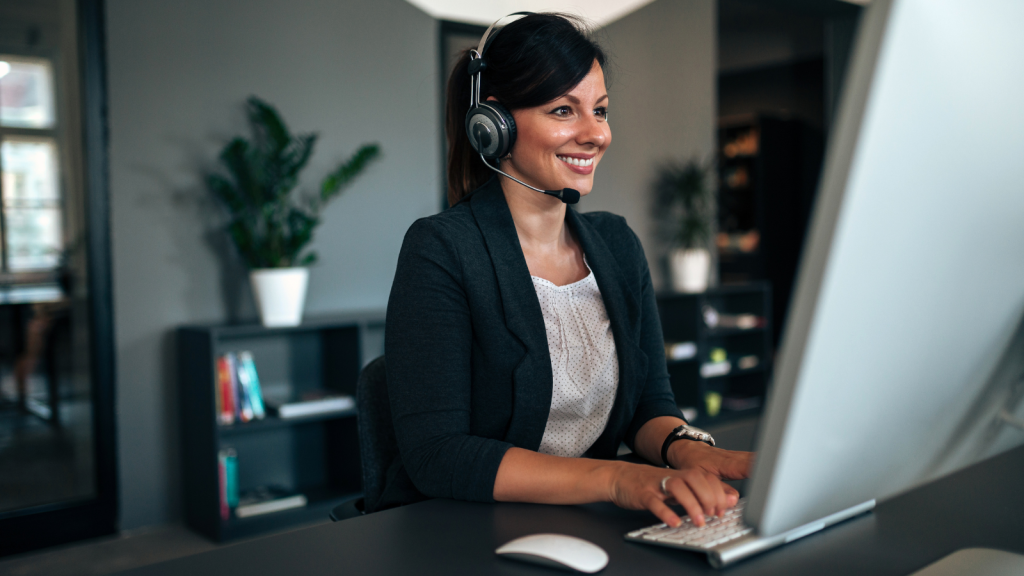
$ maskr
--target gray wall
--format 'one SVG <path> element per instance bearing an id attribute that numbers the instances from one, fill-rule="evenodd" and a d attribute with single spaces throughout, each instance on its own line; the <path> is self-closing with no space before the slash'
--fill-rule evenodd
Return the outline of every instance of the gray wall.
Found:
<path id="1" fill-rule="evenodd" d="M 253 93 L 277 105 L 294 131 L 320 131 L 322 138 L 308 172 L 311 183 L 363 142 L 380 141 L 385 155 L 328 209 L 316 239 L 322 262 L 312 271 L 307 314 L 385 307 L 401 239 L 412 220 L 437 211 L 440 177 L 436 22 L 402 0 L 289 0 L 177 0 L 107 0 L 107 12 L 111 190 L 115 315 L 118 362 L 118 414 L 123 529 L 178 520 L 181 500 L 173 328 L 179 324 L 256 318 L 244 273 L 218 228 L 224 217 L 202 186 L 202 175 L 216 167 L 215 156 L 227 138 L 247 130 L 241 103 Z M 581 203 L 581 210 L 609 210 L 625 216 L 644 241 L 657 283 L 660 279 L 660 248 L 650 234 L 650 186 L 657 163 L 669 159 L 710 158 L 715 144 L 715 5 L 713 0 L 658 0 L 599 32 L 613 59 L 612 112 L 613 143 L 602 164 L 594 193 Z"/>
<path id="2" fill-rule="evenodd" d="M 651 222 L 651 187 L 657 165 L 668 160 L 711 159 L 714 153 L 715 137 L 716 20 L 714 0 L 658 0 L 607 26 L 598 36 L 612 58 L 609 115 L 613 140 L 597 172 L 594 191 L 579 204 L 582 211 L 607 210 L 624 216 L 643 242 L 656 287 L 662 284 L 664 247 L 654 238 Z"/>
<path id="3" fill-rule="evenodd" d="M 181 511 L 177 409 L 172 330 L 179 324 L 256 318 L 245 276 L 217 228 L 223 217 L 202 186 L 202 174 L 214 168 L 217 151 L 230 136 L 247 131 L 241 103 L 253 93 L 275 104 L 295 131 L 319 131 L 322 137 L 307 173 L 317 179 L 363 142 L 380 141 L 385 158 L 373 166 L 328 209 L 316 239 L 322 262 L 312 271 L 307 304 L 308 314 L 385 306 L 401 241 L 412 220 L 437 211 L 439 182 L 436 23 L 403 0 L 175 0 L 107 0 L 107 20 L 111 191 L 122 529 L 177 520 Z"/>

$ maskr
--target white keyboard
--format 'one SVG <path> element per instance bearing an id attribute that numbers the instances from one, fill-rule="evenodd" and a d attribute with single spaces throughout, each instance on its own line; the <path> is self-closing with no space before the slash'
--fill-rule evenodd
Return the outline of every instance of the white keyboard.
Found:
<path id="1" fill-rule="evenodd" d="M 697 551 L 708 551 L 752 533 L 753 529 L 744 523 L 742 517 L 745 500 L 741 498 L 736 506 L 725 512 L 722 517 L 705 517 L 705 526 L 695 526 L 690 517 L 686 516 L 679 527 L 674 528 L 662 523 L 628 533 L 625 539 L 635 541 L 669 546 Z"/>
<path id="2" fill-rule="evenodd" d="M 761 536 L 743 522 L 744 499 L 740 499 L 737 505 L 724 513 L 722 517 L 705 517 L 706 524 L 701 527 L 695 526 L 689 517 L 685 517 L 679 528 L 672 528 L 663 523 L 630 532 L 625 535 L 626 540 L 706 553 L 709 561 L 713 567 L 720 568 L 745 558 L 804 537 L 836 523 L 871 510 L 876 503 L 873 499 L 784 532 L 769 536 Z"/>

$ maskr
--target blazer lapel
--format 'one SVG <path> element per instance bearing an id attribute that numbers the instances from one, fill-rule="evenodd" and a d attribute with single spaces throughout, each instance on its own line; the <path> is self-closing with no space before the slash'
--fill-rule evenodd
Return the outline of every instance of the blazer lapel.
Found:
<path id="1" fill-rule="evenodd" d="M 612 431 L 625 431 L 631 421 L 646 381 L 648 365 L 648 358 L 639 346 L 641 323 L 641 310 L 638 296 L 630 287 L 620 266 L 606 242 L 591 226 L 587 220 L 570 207 L 567 211 L 567 220 L 574 229 L 597 281 L 610 322 L 617 350 L 619 367 L 619 382 L 615 402 L 604 432 L 590 450 L 596 455 L 614 455 L 622 438 L 614 435 Z"/>
<path id="2" fill-rule="evenodd" d="M 526 352 L 513 372 L 514 397 L 512 418 L 505 440 L 517 446 L 537 451 L 541 442 L 550 410 L 553 378 L 543 315 L 515 227 L 498 178 L 493 178 L 470 196 L 471 208 L 492 261 L 499 288 L 507 329 L 525 346 Z"/>

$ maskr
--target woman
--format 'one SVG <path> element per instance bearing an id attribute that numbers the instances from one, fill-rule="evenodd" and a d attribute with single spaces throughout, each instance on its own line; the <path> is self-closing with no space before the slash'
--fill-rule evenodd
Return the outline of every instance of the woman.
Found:
<path id="1" fill-rule="evenodd" d="M 494 174 L 471 145 L 464 122 L 470 105 L 470 54 L 465 53 L 449 79 L 446 128 L 450 146 L 448 211 L 415 222 L 405 237 L 388 306 L 386 336 L 388 387 L 400 457 L 391 465 L 381 501 L 366 503 L 371 511 L 436 496 L 469 500 L 568 504 L 609 501 L 628 509 L 647 509 L 673 527 L 681 520 L 667 504 L 679 503 L 698 525 L 736 503 L 739 494 L 721 480 L 747 477 L 752 454 L 717 449 L 704 442 L 668 437 L 683 424 L 669 385 L 660 324 L 649 272 L 640 242 L 621 217 L 605 213 L 579 214 L 558 199 Z M 604 53 L 569 16 L 534 13 L 511 23 L 493 36 L 484 51 L 479 100 L 500 103 L 513 115 L 518 134 L 509 154 L 500 159 L 500 169 L 509 176 L 543 189 L 573 188 L 584 196 L 592 189 L 595 170 L 611 142 L 604 77 Z M 621 441 L 654 466 L 613 460 Z"/>

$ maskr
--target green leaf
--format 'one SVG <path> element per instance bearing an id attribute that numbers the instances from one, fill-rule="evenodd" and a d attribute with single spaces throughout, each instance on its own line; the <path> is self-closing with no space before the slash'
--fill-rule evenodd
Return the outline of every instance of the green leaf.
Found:
<path id="1" fill-rule="evenodd" d="M 654 187 L 654 199 L 653 212 L 660 236 L 685 248 L 704 247 L 710 245 L 715 210 L 714 201 L 714 193 L 709 183 L 715 165 L 710 162 L 704 164 L 693 160 L 687 163 L 668 163 L 660 167 Z"/>
<path id="2" fill-rule="evenodd" d="M 236 214 L 245 210 L 245 203 L 238 191 L 227 179 L 222 176 L 215 174 L 207 176 L 207 184 L 212 193 L 225 204 L 231 214 Z"/>
<path id="3" fill-rule="evenodd" d="M 347 185 L 373 160 L 379 156 L 380 148 L 378 144 L 368 144 L 361 147 L 345 162 L 323 180 L 321 185 L 320 200 L 325 203 L 337 195 L 343 187 Z"/>
<path id="4" fill-rule="evenodd" d="M 241 219 L 236 219 L 229 224 L 227 228 L 242 258 L 250 268 L 259 268 L 261 264 L 259 260 L 251 230 Z"/>
<path id="5" fill-rule="evenodd" d="M 255 96 L 251 96 L 247 101 L 250 122 L 257 134 L 258 139 L 269 145 L 269 149 L 276 152 L 284 149 L 290 142 L 292 138 L 282 118 L 274 107 Z"/>
<path id="6" fill-rule="evenodd" d="M 314 251 L 309 251 L 299 262 L 298 266 L 310 266 L 314 264 L 318 261 L 318 254 Z"/>
<path id="7" fill-rule="evenodd" d="M 244 198 L 253 206 L 259 206 L 263 201 L 263 195 L 258 179 L 254 174 L 254 166 L 251 160 L 254 152 L 247 140 L 236 136 L 223 150 L 220 156 L 221 160 L 235 180 L 237 188 L 240 192 L 240 196 Z"/>
<path id="8" fill-rule="evenodd" d="M 308 165 L 318 138 L 314 133 L 292 136 L 276 108 L 254 96 L 247 99 L 246 108 L 253 135 L 252 141 L 242 137 L 233 138 L 222 150 L 219 159 L 231 177 L 215 174 L 207 176 L 206 181 L 211 193 L 221 201 L 231 214 L 231 220 L 226 229 L 247 266 L 251 268 L 281 267 L 300 262 L 304 265 L 316 261 L 315 251 L 299 256 L 308 246 L 319 223 L 321 209 L 328 200 L 334 197 L 364 169 L 381 151 L 376 144 L 363 146 L 323 180 L 319 191 L 311 194 L 295 193 L 299 183 L 300 174 Z"/>

